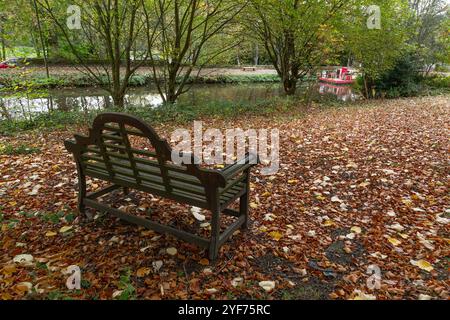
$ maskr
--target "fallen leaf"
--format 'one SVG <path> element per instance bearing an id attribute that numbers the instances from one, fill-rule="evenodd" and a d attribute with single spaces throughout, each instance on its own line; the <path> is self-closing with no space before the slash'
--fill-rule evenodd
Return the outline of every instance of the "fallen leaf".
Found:
<path id="1" fill-rule="evenodd" d="M 47 231 L 45 234 L 46 237 L 52 237 L 57 235 L 57 233 L 53 231 Z"/>
<path id="2" fill-rule="evenodd" d="M 272 291 L 275 287 L 275 282 L 273 281 L 261 281 L 260 283 L 259 281 L 259 286 L 263 288 L 266 292 L 268 292 Z"/>
<path id="3" fill-rule="evenodd" d="M 411 260 L 411 264 L 413 264 L 415 266 L 419 267 L 419 268 L 428 272 L 430 272 L 435 269 L 433 267 L 428 261 L 424 260 L 420 259 L 422 260 L 414 261 L 416 260 Z"/>
<path id="4" fill-rule="evenodd" d="M 159 272 L 159 271 L 163 265 L 163 261 L 160 260 L 152 262 L 152 266 L 155 273 Z"/>
<path id="5" fill-rule="evenodd" d="M 191 212 L 195 219 L 202 222 L 203 220 L 204 222 L 206 218 L 205 215 L 201 214 L 201 208 L 196 207 L 192 207 L 191 210 Z"/>
<path id="6" fill-rule="evenodd" d="M 279 241 L 282 238 L 283 234 L 277 231 L 273 231 L 269 233 L 269 237 L 270 235 L 275 241 Z"/>
<path id="7" fill-rule="evenodd" d="M 401 244 L 401 241 L 398 240 L 394 238 L 390 237 L 388 237 L 388 240 L 392 245 L 397 246 Z"/>
<path id="8" fill-rule="evenodd" d="M 209 264 L 209 260 L 205 258 L 204 258 L 200 260 L 199 263 L 200 264 L 204 266 L 208 266 Z"/>
<path id="9" fill-rule="evenodd" d="M 356 234 L 360 234 L 362 232 L 361 228 L 357 226 L 353 226 L 351 229 L 352 232 Z"/>
<path id="10" fill-rule="evenodd" d="M 64 233 L 71 230 L 73 227 L 71 226 L 65 226 L 61 227 L 59 231 L 60 233 Z"/>
<path id="11" fill-rule="evenodd" d="M 20 264 L 27 265 L 31 264 L 31 263 L 34 259 L 32 255 L 28 254 L 21 254 L 19 255 L 18 255 L 13 258 L 13 262 Z"/>
<path id="12" fill-rule="evenodd" d="M 143 277 L 149 274 L 151 270 L 150 268 L 146 267 L 142 267 L 140 268 L 136 271 L 136 275 L 139 277 Z"/>
<path id="13" fill-rule="evenodd" d="M 168 248 L 166 250 L 167 254 L 172 255 L 170 256 L 175 256 L 177 253 L 177 249 L 173 247 Z"/>

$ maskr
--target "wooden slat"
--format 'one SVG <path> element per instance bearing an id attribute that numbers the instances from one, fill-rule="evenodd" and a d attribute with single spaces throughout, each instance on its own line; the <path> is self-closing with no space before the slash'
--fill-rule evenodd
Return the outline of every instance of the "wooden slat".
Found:
<path id="1" fill-rule="evenodd" d="M 95 192 L 89 193 L 86 197 L 90 199 L 95 199 L 100 197 L 115 190 L 120 188 L 120 186 L 116 185 L 112 185 L 102 189 Z"/>
<path id="2" fill-rule="evenodd" d="M 131 129 L 126 129 L 127 134 L 135 135 L 138 136 L 148 138 L 145 134 L 140 131 Z M 120 132 L 120 128 L 115 126 L 109 125 L 104 125 L 104 127 L 106 130 Z"/>

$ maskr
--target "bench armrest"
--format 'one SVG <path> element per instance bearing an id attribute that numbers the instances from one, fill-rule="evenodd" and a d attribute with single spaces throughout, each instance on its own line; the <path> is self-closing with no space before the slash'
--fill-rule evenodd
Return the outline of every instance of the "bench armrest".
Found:
<path id="1" fill-rule="evenodd" d="M 88 131 L 90 132 L 89 136 L 79 135 L 81 134 L 76 134 L 74 135 L 74 139 L 68 139 L 64 141 L 65 148 L 70 152 L 75 153 L 82 149 L 81 148 L 90 144 L 92 144 L 91 131 L 91 130 Z"/>
<path id="2" fill-rule="evenodd" d="M 225 179 L 225 180 L 229 180 L 251 167 L 257 164 L 259 164 L 259 158 L 258 156 L 251 153 L 247 153 L 243 159 L 237 161 L 233 164 L 230 165 L 221 170 L 220 171 L 221 175 L 223 175 Z"/>

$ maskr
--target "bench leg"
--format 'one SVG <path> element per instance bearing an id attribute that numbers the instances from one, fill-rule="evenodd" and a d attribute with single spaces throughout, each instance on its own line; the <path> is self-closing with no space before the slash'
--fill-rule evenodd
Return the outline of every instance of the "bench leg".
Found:
<path id="1" fill-rule="evenodd" d="M 244 229 L 248 229 L 249 223 L 249 202 L 250 182 L 250 169 L 249 169 L 244 173 L 247 175 L 246 182 L 246 193 L 240 197 L 240 208 L 239 212 L 241 216 L 245 216 L 245 221 L 242 227 Z"/>
<path id="2" fill-rule="evenodd" d="M 86 214 L 86 207 L 84 204 L 84 198 L 85 200 L 87 194 L 86 187 L 86 178 L 83 174 L 79 174 L 78 177 L 78 184 L 79 188 L 78 195 L 78 209 L 81 214 Z"/>
<path id="3" fill-rule="evenodd" d="M 249 195 L 248 190 L 244 195 L 240 197 L 239 205 L 240 209 L 239 212 L 241 216 L 245 216 L 245 221 L 242 227 L 243 229 L 247 229 L 249 224 Z"/>
<path id="4" fill-rule="evenodd" d="M 214 210 L 212 211 L 211 232 L 211 236 L 209 248 L 209 259 L 212 261 L 216 260 L 218 256 L 219 250 L 220 225 L 220 211 L 218 210 Z"/>

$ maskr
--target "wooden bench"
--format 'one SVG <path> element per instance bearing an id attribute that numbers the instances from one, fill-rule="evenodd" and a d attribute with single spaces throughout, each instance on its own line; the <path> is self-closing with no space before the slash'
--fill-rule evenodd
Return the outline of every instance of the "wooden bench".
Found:
<path id="1" fill-rule="evenodd" d="M 192 164 L 177 165 L 172 162 L 172 149 L 166 140 L 161 139 L 147 123 L 135 117 L 120 113 L 105 113 L 97 116 L 89 130 L 88 136 L 76 135 L 74 140 L 65 140 L 65 148 L 74 155 L 78 174 L 78 208 L 81 213 L 86 213 L 86 206 L 101 211 L 105 211 L 119 218 L 151 229 L 157 232 L 172 234 L 186 241 L 194 243 L 209 250 L 209 259 L 216 260 L 219 249 L 232 234 L 240 228 L 247 228 L 249 219 L 249 184 L 251 167 L 258 161 L 257 156 L 249 154 L 239 161 L 220 170 L 202 168 L 194 163 L 194 157 L 190 155 Z M 122 187 L 126 194 L 129 188 L 149 193 L 208 210 L 212 213 L 210 238 L 208 239 L 141 217 L 129 214 L 96 201 L 100 197 Z M 107 187 L 92 193 L 86 191 L 86 176 L 103 180 L 112 183 Z M 235 221 L 222 232 L 220 229 L 221 213 L 235 217 Z M 146 141 L 150 148 L 135 147 L 133 143 L 140 140 Z M 239 211 L 230 209 L 229 206 L 239 198 Z"/>

